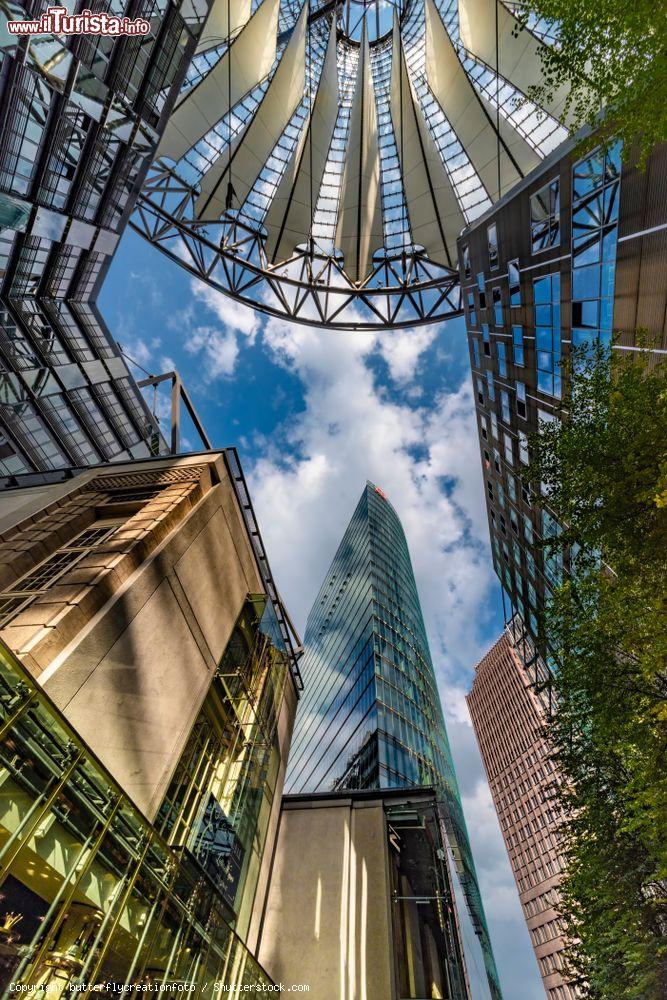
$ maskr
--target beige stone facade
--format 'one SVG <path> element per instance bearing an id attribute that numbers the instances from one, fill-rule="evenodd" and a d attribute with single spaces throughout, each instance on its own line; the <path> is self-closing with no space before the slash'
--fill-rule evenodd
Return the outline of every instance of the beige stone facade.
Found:
<path id="1" fill-rule="evenodd" d="M 426 788 L 304 794 L 284 797 L 270 886 L 260 935 L 258 958 L 275 982 L 308 987 L 311 1000 L 398 1000 L 405 997 L 471 997 L 470 993 L 454 910 L 446 852 L 434 792 Z"/>
<path id="2" fill-rule="evenodd" d="M 0 582 L 5 593 L 21 589 L 20 579 L 60 553 L 86 529 L 110 527 L 109 534 L 83 554 L 71 552 L 71 566 L 12 619 L 0 636 L 40 681 L 67 718 L 149 819 L 153 817 L 247 594 L 262 593 L 263 583 L 221 455 L 215 460 L 181 459 L 88 471 L 35 496 L 26 491 L 25 506 L 16 505 L 2 522 Z"/>
<path id="3" fill-rule="evenodd" d="M 578 995 L 560 975 L 561 955 L 564 945 L 562 921 L 558 914 L 558 887 L 562 865 L 558 843 L 558 827 L 563 817 L 551 791 L 558 776 L 550 759 L 548 744 L 544 738 L 545 710 L 526 669 L 506 632 L 478 664 L 472 688 L 467 700 L 493 799 L 519 892 L 521 903 L 548 1000 L 570 1000 Z"/>

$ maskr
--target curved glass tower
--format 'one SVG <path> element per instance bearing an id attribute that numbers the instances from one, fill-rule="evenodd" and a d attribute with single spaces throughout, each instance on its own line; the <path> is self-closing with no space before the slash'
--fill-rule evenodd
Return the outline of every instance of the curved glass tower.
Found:
<path id="1" fill-rule="evenodd" d="M 455 895 L 464 896 L 467 906 L 460 909 L 459 918 L 469 977 L 475 987 L 475 976 L 483 960 L 487 983 L 478 985 L 472 996 L 502 997 L 479 888 L 407 542 L 399 518 L 383 492 L 371 483 L 367 483 L 308 617 L 302 670 L 305 691 L 298 710 L 286 784 L 288 794 L 333 790 L 431 786 L 436 789 L 453 862 Z"/>

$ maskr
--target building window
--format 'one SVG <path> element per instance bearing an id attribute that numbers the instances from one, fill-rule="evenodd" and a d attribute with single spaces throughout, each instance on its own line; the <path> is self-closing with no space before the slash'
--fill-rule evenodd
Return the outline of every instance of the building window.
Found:
<path id="1" fill-rule="evenodd" d="M 489 260 L 490 269 L 497 269 L 499 261 L 498 256 L 498 248 L 497 225 L 494 223 L 487 227 L 487 236 Z"/>
<path id="2" fill-rule="evenodd" d="M 502 342 L 497 342 L 497 347 L 498 367 L 499 375 L 503 377 L 507 377 L 506 350 L 506 345 Z"/>
<path id="3" fill-rule="evenodd" d="M 531 233 L 532 252 L 536 253 L 558 245 L 560 240 L 559 183 L 556 178 L 530 197 Z"/>
<path id="4" fill-rule="evenodd" d="M 523 327 L 515 324 L 512 328 L 513 352 L 513 358 L 515 366 L 524 366 L 524 356 L 523 333 Z"/>
<path id="5" fill-rule="evenodd" d="M 518 431 L 519 445 L 519 453 L 520 461 L 524 464 L 529 464 L 529 456 L 527 435 L 522 431 Z"/>
<path id="6" fill-rule="evenodd" d="M 511 423 L 510 413 L 509 396 L 506 391 L 501 390 L 500 395 L 502 420 L 508 425 Z"/>
<path id="7" fill-rule="evenodd" d="M 482 324 L 482 332 L 484 348 L 484 355 L 489 358 L 491 354 L 490 349 L 490 335 L 489 328 L 488 324 Z"/>
<path id="8" fill-rule="evenodd" d="M 476 316 L 475 303 L 474 296 L 473 292 L 469 292 L 467 297 L 468 307 L 468 321 L 470 327 L 475 327 L 477 323 Z"/>
<path id="9" fill-rule="evenodd" d="M 520 272 L 518 260 L 512 260 L 508 264 L 509 303 L 511 307 L 519 307 L 521 303 Z"/>
<path id="10" fill-rule="evenodd" d="M 481 435 L 484 440 L 488 440 L 488 430 L 486 417 L 480 414 L 480 421 Z"/>
<path id="11" fill-rule="evenodd" d="M 480 368 L 481 366 L 481 362 L 479 346 L 479 341 L 475 338 L 471 338 L 473 353 L 473 362 L 475 367 Z"/>
<path id="12" fill-rule="evenodd" d="M 493 376 L 492 372 L 488 371 L 486 372 L 487 386 L 488 396 L 491 401 L 495 400 L 495 393 L 493 380 Z"/>
<path id="13" fill-rule="evenodd" d="M 545 550 L 543 554 L 544 574 L 551 586 L 555 588 L 559 587 L 562 581 L 562 553 Z M 556 538 L 560 532 L 560 527 L 553 517 L 546 510 L 542 510 L 542 534 L 543 540 Z"/>
<path id="14" fill-rule="evenodd" d="M 561 352 L 560 337 L 560 273 L 554 273 L 533 280 L 534 306 L 534 316 L 536 343 L 537 389 L 545 394 L 560 398 L 561 392 L 560 356 Z"/>
<path id="15" fill-rule="evenodd" d="M 502 294 L 500 286 L 495 286 L 492 290 L 493 309 L 494 319 L 494 325 L 498 328 L 502 328 L 503 324 Z"/>
<path id="16" fill-rule="evenodd" d="M 512 439 L 510 435 L 506 433 L 503 434 L 504 451 L 505 459 L 509 466 L 513 465 L 513 458 Z M 513 500 L 516 497 L 512 495 L 514 492 L 513 487 L 510 491 Z"/>
<path id="17" fill-rule="evenodd" d="M 515 384 L 516 392 L 516 409 L 518 415 L 525 419 L 527 415 L 526 406 L 526 395 L 525 384 L 517 381 Z"/>
<path id="18" fill-rule="evenodd" d="M 533 526 L 530 517 L 526 514 L 523 515 L 524 533 L 525 537 L 528 544 L 531 545 L 533 544 Z"/>
<path id="19" fill-rule="evenodd" d="M 480 309 L 486 309 L 485 286 L 485 282 L 484 273 L 480 272 L 477 276 L 477 282 L 479 301 L 479 305 Z"/>
<path id="20" fill-rule="evenodd" d="M 92 525 L 85 529 L 69 542 L 60 548 L 22 578 L 3 591 L 0 597 L 0 628 L 4 628 L 23 610 L 48 591 L 68 572 L 87 555 L 104 543 L 117 529 L 124 522 L 107 520 Z"/>
<path id="21" fill-rule="evenodd" d="M 620 143 L 615 143 L 608 151 L 598 150 L 573 167 L 572 260 L 572 342 L 574 346 L 592 346 L 597 342 L 610 346 L 612 330 L 619 198 L 620 190 Z"/>
<path id="22" fill-rule="evenodd" d="M 470 252 L 468 244 L 462 247 L 462 256 L 464 276 L 465 279 L 469 279 L 471 275 Z"/>
<path id="23" fill-rule="evenodd" d="M 499 439 L 498 427 L 497 422 L 497 417 L 495 412 L 491 412 L 490 416 L 492 428 L 492 435 L 494 439 Z"/>
<path id="24" fill-rule="evenodd" d="M 511 500 L 516 504 L 517 501 L 516 485 L 514 475 L 508 474 L 507 478 L 508 492 Z M 513 457 L 511 454 L 512 451 L 511 440 L 506 434 L 506 437 L 509 441 L 509 449 L 510 455 L 508 458 L 507 450 L 507 439 L 506 441 L 506 455 L 510 464 L 513 464 Z"/>
<path id="25" fill-rule="evenodd" d="M 484 386 L 482 378 L 477 378 L 476 382 L 477 388 L 477 398 L 479 403 L 483 405 L 484 403 Z"/>

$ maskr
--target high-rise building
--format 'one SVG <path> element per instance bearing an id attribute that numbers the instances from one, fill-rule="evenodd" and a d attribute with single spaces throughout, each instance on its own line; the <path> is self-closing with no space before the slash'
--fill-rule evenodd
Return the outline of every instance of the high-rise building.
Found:
<path id="1" fill-rule="evenodd" d="M 500 997 L 500 989 L 469 841 L 408 546 L 398 515 L 381 489 L 367 483 L 307 619 L 302 670 L 305 690 L 296 722 L 285 789 L 290 793 L 342 791 L 346 789 L 384 789 L 428 786 L 436 789 L 453 861 L 454 887 L 460 885 L 468 907 L 458 906 L 470 977 L 482 955 L 471 956 L 481 945 L 491 995 Z"/>
<path id="2" fill-rule="evenodd" d="M 5 492 L 1 522 L 0 726 L 0 989 L 5 995 L 42 988 L 57 997 L 76 987 L 104 992 L 104 983 L 169 991 L 192 989 L 213 1000 L 215 983 L 271 985 L 271 977 L 255 960 L 272 861 L 286 764 L 300 681 L 290 633 L 277 593 L 235 451 L 164 458 L 37 475 Z"/>
<path id="3" fill-rule="evenodd" d="M 525 655 L 518 654 L 510 631 L 504 633 L 476 667 L 475 677 L 467 701 L 494 803 L 548 1000 L 571 1000 L 581 994 L 563 978 L 562 953 L 565 946 L 562 922 L 558 912 L 558 887 L 562 862 L 559 850 L 558 830 L 564 815 L 553 794 L 558 775 L 554 768 L 545 731 L 548 719 L 545 705 L 535 689 L 534 676 L 525 666 Z"/>
<path id="4" fill-rule="evenodd" d="M 459 237 L 459 255 L 485 491 L 495 570 L 502 584 L 507 621 L 518 614 L 533 638 L 538 634 L 538 613 L 550 588 L 557 586 L 568 564 L 535 544 L 560 529 L 545 507 L 538 512 L 522 475 L 529 458 L 528 436 L 541 422 L 560 418 L 564 386 L 563 362 L 573 345 L 612 343 L 613 352 L 638 350 L 636 332 L 643 327 L 651 346 L 663 354 L 667 347 L 667 205 L 663 193 L 667 170 L 667 145 L 657 146 L 644 169 L 638 169 L 632 159 L 622 160 L 618 144 L 581 155 L 575 139 L 564 144 Z"/>
<path id="5" fill-rule="evenodd" d="M 158 428 L 95 304 L 100 286 L 130 214 L 209 9 L 206 0 L 143 1 L 127 6 L 128 15 L 150 21 L 149 35 L 10 35 L 3 30 L 0 58 L 0 483 L 16 474 L 144 457 L 167 450 Z M 2 17 L 17 21 L 42 13 L 41 3 L 8 6 Z M 122 17 L 126 6 L 121 0 L 99 3 L 95 9 Z"/>

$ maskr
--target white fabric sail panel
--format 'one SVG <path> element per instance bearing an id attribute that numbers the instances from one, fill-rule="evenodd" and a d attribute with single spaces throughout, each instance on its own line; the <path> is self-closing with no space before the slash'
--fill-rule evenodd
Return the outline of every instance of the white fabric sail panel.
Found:
<path id="1" fill-rule="evenodd" d="M 380 200 L 380 163 L 378 142 L 377 115 L 371 71 L 370 52 L 367 36 L 364 30 L 360 51 L 349 129 L 349 136 L 340 195 L 335 245 L 343 252 L 345 271 L 352 282 L 362 282 L 372 269 L 372 254 L 384 244 Z"/>
<path id="2" fill-rule="evenodd" d="M 527 29 L 518 32 L 517 37 L 512 33 L 518 30 L 518 22 L 514 16 L 500 0 L 459 0 L 458 5 L 461 41 L 468 51 L 495 70 L 497 61 L 499 75 L 507 80 L 525 95 L 530 86 L 540 85 L 543 75 L 540 53 L 543 44 Z M 540 106 L 560 122 L 569 88 L 563 86 L 556 90 L 551 101 L 545 101 Z M 496 9 L 498 20 L 498 45 L 496 49 Z M 567 117 L 563 124 L 567 125 Z"/>
<path id="3" fill-rule="evenodd" d="M 234 105 L 267 76 L 275 60 L 280 0 L 264 0 L 221 59 L 209 73 L 180 99 L 170 117 L 156 154 L 177 161 L 217 123 Z M 229 60 L 231 60 L 231 101 L 229 83 Z"/>
<path id="4" fill-rule="evenodd" d="M 391 112 L 394 135 L 401 167 L 412 237 L 415 244 L 423 246 L 431 258 L 441 263 L 456 266 L 456 240 L 466 222 L 436 145 L 424 119 L 411 83 L 395 17 L 392 49 Z"/>
<path id="5" fill-rule="evenodd" d="M 241 205 L 246 199 L 300 102 L 303 98 L 305 86 L 305 64 L 308 3 L 303 8 L 267 90 L 247 128 L 232 144 L 231 157 L 221 156 L 202 177 L 201 192 L 195 204 L 195 218 L 218 219 L 225 209 L 227 185 L 230 179 L 234 189 L 236 206 Z"/>
<path id="6" fill-rule="evenodd" d="M 265 247 L 268 259 L 272 262 L 287 259 L 298 244 L 307 241 L 311 230 L 313 210 L 323 178 L 338 113 L 338 89 L 336 23 L 333 19 L 323 65 L 310 119 L 283 175 L 264 221 L 268 233 Z"/>
<path id="7" fill-rule="evenodd" d="M 495 108 L 477 94 L 462 65 L 433 1 L 426 0 L 425 7 L 426 32 L 426 72 L 429 85 L 490 197 L 495 200 L 540 163 L 540 157 L 530 145 L 509 123 L 502 115 L 497 117 Z M 499 149 L 500 153 L 500 191 L 498 190 L 499 174 Z"/>
<path id="8" fill-rule="evenodd" d="M 214 0 L 212 8 L 202 30 L 196 50 L 197 54 L 204 52 L 226 41 L 228 36 L 235 36 L 240 29 L 249 21 L 251 9 L 251 0 Z"/>

